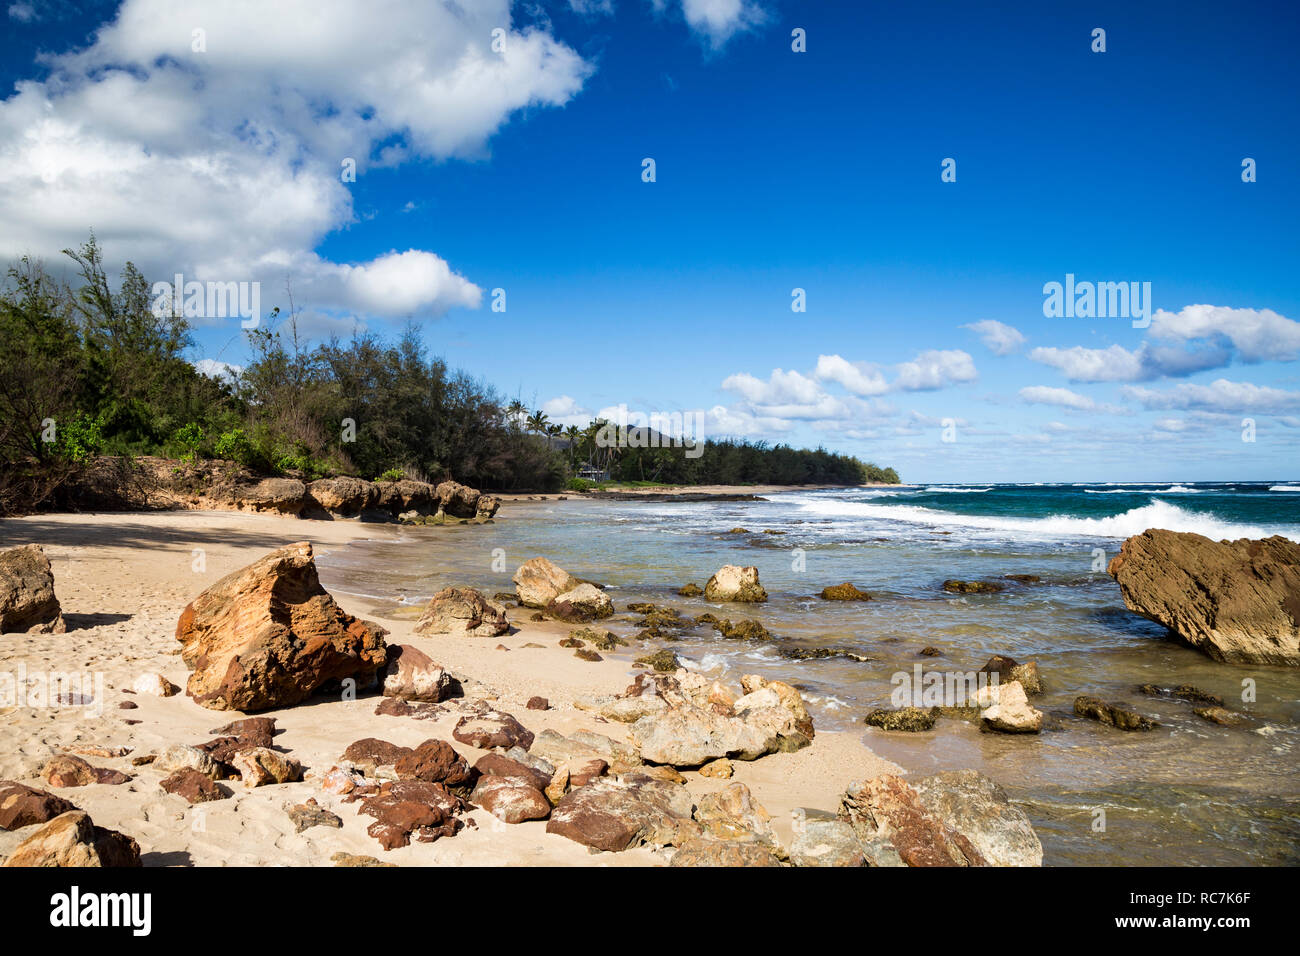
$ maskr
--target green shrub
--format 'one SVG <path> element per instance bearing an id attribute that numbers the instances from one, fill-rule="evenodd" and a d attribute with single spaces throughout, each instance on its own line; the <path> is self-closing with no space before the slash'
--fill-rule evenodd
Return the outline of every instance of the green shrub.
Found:
<path id="1" fill-rule="evenodd" d="M 390 468 L 386 470 L 375 479 L 376 481 L 393 482 L 399 481 L 405 479 L 405 472 L 399 468 Z"/>
<path id="2" fill-rule="evenodd" d="M 173 436 L 173 441 L 183 449 L 182 460 L 192 462 L 196 460 L 198 448 L 204 440 L 204 433 L 200 426 L 192 422 L 180 427 Z"/>
<path id="3" fill-rule="evenodd" d="M 253 445 L 242 427 L 237 427 L 219 434 L 214 446 L 214 453 L 218 458 L 236 461 L 244 465 L 251 465 L 255 457 Z"/>
<path id="4" fill-rule="evenodd" d="M 572 491 L 583 492 L 589 491 L 594 487 L 594 483 L 586 479 L 578 477 L 574 477 L 569 479 L 566 485 L 567 489 Z"/>
<path id="5" fill-rule="evenodd" d="M 89 416 L 83 413 L 56 430 L 56 444 L 61 454 L 73 462 L 82 463 L 101 453 L 104 443 L 101 418 Z"/>

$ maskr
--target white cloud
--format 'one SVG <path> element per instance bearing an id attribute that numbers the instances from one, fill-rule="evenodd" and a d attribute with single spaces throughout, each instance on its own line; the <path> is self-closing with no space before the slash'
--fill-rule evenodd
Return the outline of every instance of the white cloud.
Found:
<path id="1" fill-rule="evenodd" d="M 1124 382 L 1145 381 L 1165 377 L 1179 377 L 1227 365 L 1231 360 L 1231 352 L 1215 344 L 1205 344 L 1193 349 L 1157 347 L 1144 343 L 1136 350 L 1129 350 L 1115 344 L 1101 350 L 1079 346 L 1069 348 L 1043 347 L 1033 349 L 1028 355 L 1031 360 L 1059 369 L 1073 382 Z"/>
<path id="2" fill-rule="evenodd" d="M 727 377 L 722 383 L 722 389 L 734 392 L 753 404 L 760 405 L 793 404 L 808 404 L 818 402 L 825 394 L 817 382 L 795 371 L 787 372 L 779 368 L 773 370 L 768 380 L 764 381 L 746 373 L 738 373 Z"/>
<path id="3" fill-rule="evenodd" d="M 889 386 L 884 376 L 877 367 L 868 363 L 852 363 L 838 355 L 820 355 L 813 375 L 819 380 L 835 382 L 854 394 L 867 396 L 882 394 L 888 390 Z"/>
<path id="4" fill-rule="evenodd" d="M 551 421 L 566 427 L 572 425 L 583 427 L 590 423 L 593 417 L 590 411 L 568 395 L 560 395 L 543 403 L 540 410 L 545 413 Z M 604 415 L 604 409 L 599 417 L 614 417 Z"/>
<path id="5" fill-rule="evenodd" d="M 996 355 L 1006 355 L 1014 352 L 1025 343 L 1026 338 L 1018 329 L 996 320 L 989 319 L 961 326 L 976 332 L 980 337 L 983 344 Z"/>
<path id="6" fill-rule="evenodd" d="M 1218 379 L 1208 385 L 1181 384 L 1169 390 L 1161 391 L 1130 385 L 1122 390 L 1125 397 L 1136 400 L 1149 409 L 1195 409 L 1223 412 L 1244 412 L 1267 413 L 1300 408 L 1300 393 L 1247 383 Z"/>
<path id="7" fill-rule="evenodd" d="M 935 390 L 947 385 L 973 381 L 978 377 L 971 355 L 961 350 L 929 350 L 920 353 L 913 361 L 898 365 L 898 375 L 893 385 L 894 389 L 909 390 Z"/>
<path id="8" fill-rule="evenodd" d="M 713 49 L 719 49 L 734 35 L 757 26 L 766 21 L 768 15 L 755 0 L 677 0 L 675 5 L 679 7 L 687 24 L 693 32 L 709 42 Z M 663 12 L 668 8 L 670 0 L 650 0 L 656 12 Z"/>
<path id="9" fill-rule="evenodd" d="M 1033 404 L 1043 404 L 1071 408 L 1079 410 L 1093 410 L 1098 407 L 1093 400 L 1085 396 L 1067 389 L 1047 386 L 1030 386 L 1019 389 L 1019 395 L 1023 401 Z"/>
<path id="10" fill-rule="evenodd" d="M 289 275 L 300 303 L 323 309 L 367 309 L 384 316 L 429 315 L 478 302 L 479 290 L 432 251 L 410 250 L 351 265 L 327 261 L 312 251 L 324 236 L 354 221 L 350 187 L 339 179 L 344 159 L 355 160 L 358 178 L 375 166 L 416 159 L 483 157 L 489 138 L 520 109 L 563 105 L 579 91 L 591 69 L 577 53 L 538 28 L 512 29 L 510 0 L 482 0 L 473 4 L 391 4 L 379 10 L 337 0 L 290 0 L 275 4 L 235 3 L 216 5 L 189 0 L 127 0 L 84 50 L 48 58 L 49 79 L 20 82 L 0 108 L 0 259 L 30 253 L 56 263 L 60 249 L 81 243 L 93 226 L 114 270 L 130 258 L 154 281 L 179 272 L 202 281 L 257 281 L 279 290 Z M 508 29 L 503 53 L 491 51 L 491 30 Z M 204 29 L 206 52 L 191 51 L 192 30 Z"/>
<path id="11" fill-rule="evenodd" d="M 38 19 L 35 8 L 31 3 L 25 2 L 17 2 L 10 5 L 7 11 L 9 18 L 25 23 L 33 22 Z"/>
<path id="12" fill-rule="evenodd" d="M 215 379 L 233 381 L 242 373 L 244 367 L 212 359 L 201 359 L 192 363 L 194 367 L 199 373 Z"/>
<path id="13" fill-rule="evenodd" d="M 1271 360 L 1292 361 L 1300 357 L 1300 323 L 1286 318 L 1271 310 L 1239 309 L 1208 305 L 1189 305 L 1174 314 L 1160 309 L 1153 315 L 1149 333 L 1154 338 L 1178 341 L 1221 338 L 1230 342 L 1242 361 L 1254 363 Z"/>

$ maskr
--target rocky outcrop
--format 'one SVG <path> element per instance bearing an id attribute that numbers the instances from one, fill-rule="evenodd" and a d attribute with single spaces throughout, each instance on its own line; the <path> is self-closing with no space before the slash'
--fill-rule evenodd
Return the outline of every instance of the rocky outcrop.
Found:
<path id="1" fill-rule="evenodd" d="M 384 696 L 409 701 L 437 703 L 462 693 L 459 681 L 422 651 L 411 645 L 396 645 L 387 647 L 388 660 L 383 681 L 382 692 Z"/>
<path id="2" fill-rule="evenodd" d="M 1300 666 L 1300 544 L 1278 535 L 1260 540 L 1214 541 L 1196 534 L 1153 529 L 1127 539 L 1107 571 L 1118 582 L 1127 608 L 1164 626 L 1187 643 L 1221 662 Z"/>
<path id="3" fill-rule="evenodd" d="M 182 644 L 182 660 L 193 669 L 186 690 L 201 705 L 218 710 L 256 711 L 299 703 L 318 691 L 345 679 L 354 679 L 358 687 L 371 686 L 386 663 L 385 629 L 343 612 L 319 583 L 310 543 L 301 542 L 273 552 L 214 584 L 183 610 L 175 635 Z"/>
<path id="4" fill-rule="evenodd" d="M 582 583 L 576 578 L 544 557 L 537 557 L 526 562 L 518 568 L 513 577 L 519 601 L 522 606 L 541 609 L 546 608 L 551 601 Z"/>
<path id="5" fill-rule="evenodd" d="M 1028 817 L 1022 810 L 1011 803 L 1003 789 L 995 781 L 972 769 L 939 773 L 916 781 L 913 785 L 922 807 L 967 838 L 987 861 L 994 866 L 1038 867 L 1042 865 L 1043 849 Z"/>
<path id="6" fill-rule="evenodd" d="M 478 515 L 478 504 L 482 492 L 454 481 L 444 481 L 437 485 L 434 494 L 439 513 L 461 518 L 472 518 Z"/>
<path id="7" fill-rule="evenodd" d="M 253 485 L 240 488 L 233 494 L 233 503 L 241 510 L 257 512 L 267 512 L 299 516 L 309 501 L 308 488 L 302 481 L 290 478 L 266 478 Z"/>
<path id="8" fill-rule="evenodd" d="M 767 593 L 760 583 L 757 568 L 752 566 L 742 567 L 731 565 L 724 565 L 706 583 L 704 595 L 706 600 L 720 602 L 763 602 L 767 600 Z"/>
<path id="9" fill-rule="evenodd" d="M 642 845 L 674 845 L 682 839 L 683 827 L 690 827 L 693 805 L 689 792 L 683 786 L 658 780 L 643 774 L 630 773 L 617 778 L 603 777 L 586 786 L 571 790 L 562 798 L 551 813 L 545 830 L 598 850 L 616 852 Z"/>
<path id="10" fill-rule="evenodd" d="M 373 483 L 354 477 L 341 476 L 337 477 L 320 479 L 311 483 L 308 487 L 308 493 L 312 504 L 329 514 L 350 517 L 355 517 L 367 510 L 378 500 L 379 491 Z"/>
<path id="11" fill-rule="evenodd" d="M 55 594 L 52 568 L 40 545 L 31 544 L 0 551 L 0 633 L 13 632 L 38 633 L 63 633 L 66 629 L 59 602 Z"/>
<path id="12" fill-rule="evenodd" d="M 510 627 L 505 607 L 494 601 L 490 601 L 480 592 L 472 588 L 448 587 L 440 591 L 431 599 L 414 628 L 416 634 L 450 634 L 487 637 L 496 636 L 507 633 Z"/>
<path id="13" fill-rule="evenodd" d="M 140 867 L 140 847 L 134 839 L 119 832 L 95 826 L 89 815 L 79 810 L 71 810 L 46 823 L 17 846 L 3 865 L 7 867 Z"/>
<path id="14" fill-rule="evenodd" d="M 927 809 L 916 790 L 899 776 L 883 775 L 867 782 L 852 784 L 841 799 L 840 816 L 852 825 L 865 849 L 884 842 L 906 866 L 984 866 L 989 862 L 969 838 L 955 830 Z M 867 853 L 869 859 L 880 854 L 878 849 Z"/>
<path id="15" fill-rule="evenodd" d="M 64 813 L 76 809 L 73 804 L 51 793 L 10 780 L 0 780 L 0 830 L 12 831 L 24 827 L 47 822 Z"/>

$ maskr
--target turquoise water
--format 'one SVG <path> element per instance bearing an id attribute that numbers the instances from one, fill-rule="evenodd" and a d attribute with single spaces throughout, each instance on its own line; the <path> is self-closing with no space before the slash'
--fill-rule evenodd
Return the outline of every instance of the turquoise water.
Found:
<path id="1" fill-rule="evenodd" d="M 670 646 L 694 667 L 730 679 L 755 671 L 796 683 L 808 699 L 818 727 L 858 733 L 868 747 L 914 771 L 974 766 L 1001 782 L 1029 813 L 1044 840 L 1047 864 L 1280 864 L 1300 862 L 1300 669 L 1222 665 L 1168 637 L 1162 628 L 1127 611 L 1104 567 L 1126 537 L 1154 526 L 1201 533 L 1216 539 L 1282 534 L 1300 540 L 1300 489 L 1300 481 L 1245 484 L 990 485 L 786 492 L 758 502 L 646 503 L 571 500 L 507 505 L 493 526 L 411 529 L 405 542 L 359 544 L 322 558 L 326 587 L 417 603 L 451 583 L 508 591 L 515 566 L 543 554 L 578 575 L 605 583 L 617 606 L 646 599 L 688 612 L 757 618 L 775 635 L 774 641 L 743 644 L 702 628 Z M 975 724 L 951 718 L 925 734 L 888 733 L 861 725 L 867 710 L 889 705 L 896 675 L 922 663 L 927 671 L 967 672 L 999 653 L 1039 663 L 1047 691 L 1033 702 L 1049 718 L 1043 734 L 1031 737 L 980 734 Z M 687 580 L 701 585 L 724 563 L 756 565 L 771 598 L 765 605 L 718 607 L 674 593 Z M 1193 683 L 1251 717 L 1249 728 L 1221 727 L 1196 718 L 1187 702 L 1141 695 L 1137 686 Z M 1074 717 L 1071 701 L 1083 692 L 1128 705 L 1161 723 L 1151 733 L 1125 733 Z M 941 590 L 944 579 L 1000 578 L 1007 574 L 1037 574 L 1039 584 L 1013 584 L 1000 594 L 956 596 Z M 824 586 L 850 580 L 876 598 L 866 603 L 824 602 L 815 596 Z M 781 656 L 782 648 L 846 649 L 867 661 L 842 657 L 797 661 Z M 639 629 L 622 614 L 610 626 L 628 637 Z M 1255 701 L 1242 701 L 1244 680 L 1255 688 Z M 918 655 L 927 646 L 941 652 L 936 658 Z"/>

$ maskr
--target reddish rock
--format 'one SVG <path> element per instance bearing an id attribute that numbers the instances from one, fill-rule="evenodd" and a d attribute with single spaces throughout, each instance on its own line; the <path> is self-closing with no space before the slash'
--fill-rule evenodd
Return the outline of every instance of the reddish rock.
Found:
<path id="1" fill-rule="evenodd" d="M 131 701 L 122 701 L 118 706 L 119 709 L 123 709 L 127 710 L 138 709 L 138 704 Z"/>
<path id="2" fill-rule="evenodd" d="M 551 708 L 547 698 L 539 696 L 534 696 L 529 699 L 525 707 L 530 710 L 547 710 Z"/>
<path id="3" fill-rule="evenodd" d="M 360 805 L 359 812 L 376 818 L 366 831 L 387 850 L 408 845 L 413 834 L 419 842 L 431 842 L 445 836 L 453 836 L 463 825 L 454 815 L 464 808 L 464 803 L 441 784 L 422 781 L 398 781 L 384 784 L 377 794 L 367 797 Z"/>
<path id="4" fill-rule="evenodd" d="M 692 799 L 686 788 L 639 774 L 627 774 L 617 780 L 602 778 L 588 786 L 570 790 L 555 807 L 547 824 L 547 832 L 560 835 L 587 846 L 606 851 L 620 851 L 646 843 L 664 845 L 676 842 L 691 827 Z"/>
<path id="5" fill-rule="evenodd" d="M 51 793 L 10 780 L 0 780 L 0 829 L 9 831 L 40 823 L 45 823 L 66 812 L 77 809 L 73 804 Z"/>
<path id="6" fill-rule="evenodd" d="M 490 711 L 481 716 L 466 716 L 461 718 L 456 725 L 452 735 L 455 740 L 485 750 L 499 747 L 507 749 L 518 745 L 525 750 L 530 749 L 535 736 L 516 721 L 511 715 L 499 712 Z"/>
<path id="7" fill-rule="evenodd" d="M 423 742 L 411 752 L 398 758 L 394 765 L 396 774 L 400 780 L 419 780 L 432 783 L 441 783 L 450 788 L 462 787 L 470 783 L 473 775 L 467 761 L 454 750 L 451 745 L 441 740 L 431 739 Z"/>
<path id="8" fill-rule="evenodd" d="M 319 583 L 310 543 L 301 542 L 273 552 L 222 579 L 197 597 L 182 613 L 176 631 L 185 663 L 193 669 L 186 691 L 200 704 L 216 710 L 256 711 L 300 703 L 325 686 L 350 678 L 360 686 L 371 686 L 386 663 L 385 629 L 343 612 Z"/>
<path id="9" fill-rule="evenodd" d="M 507 824 L 516 824 L 529 820 L 544 819 L 551 813 L 551 806 L 543 791 L 515 777 L 493 776 L 483 776 L 478 782 L 470 799 L 472 803 L 482 808 Z"/>
<path id="10" fill-rule="evenodd" d="M 436 703 L 461 693 L 460 684 L 441 665 L 435 662 L 426 653 L 411 645 L 397 645 L 388 647 L 388 657 L 383 684 L 383 696 L 405 700 Z"/>
<path id="11" fill-rule="evenodd" d="M 111 785 L 118 785 L 128 782 L 132 777 L 118 771 L 105 768 L 96 768 L 81 758 L 66 754 L 53 757 L 45 765 L 42 772 L 45 780 L 54 787 L 78 787 L 96 783 Z"/>
<path id="12" fill-rule="evenodd" d="M 373 776 L 378 769 L 385 767 L 391 768 L 403 757 L 413 753 L 412 748 L 404 747 L 376 738 L 364 738 L 349 745 L 340 758 L 340 763 L 349 764 L 361 770 L 368 776 Z"/>
<path id="13" fill-rule="evenodd" d="M 230 796 L 229 791 L 203 774 L 194 769 L 179 769 L 170 774 L 160 782 L 160 787 L 168 793 L 184 797 L 190 804 L 194 804 L 224 799 Z"/>
<path id="14" fill-rule="evenodd" d="M 424 702 L 411 703 L 400 698 L 384 697 L 377 706 L 374 713 L 380 716 L 411 717 L 415 719 L 431 719 L 441 716 L 446 712 L 445 708 L 435 704 Z"/>
<path id="15" fill-rule="evenodd" d="M 478 760 L 473 768 L 482 776 L 492 776 L 517 780 L 522 782 L 535 789 L 544 791 L 551 781 L 552 775 L 498 753 L 489 753 Z"/>
<path id="16" fill-rule="evenodd" d="M 904 864 L 916 867 L 945 866 L 988 866 L 988 862 L 966 836 L 952 829 L 926 809 L 917 793 L 906 781 L 895 775 L 883 775 L 863 784 L 858 784 L 843 796 L 840 815 L 852 825 L 862 839 L 868 842 L 889 841 Z"/>
<path id="17" fill-rule="evenodd" d="M 17 846 L 3 865 L 7 867 L 137 867 L 141 866 L 139 846 L 135 840 L 119 832 L 95 826 L 89 815 L 79 810 L 71 810 L 46 823 Z"/>

